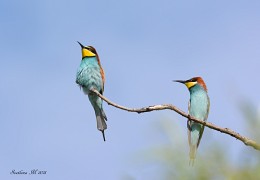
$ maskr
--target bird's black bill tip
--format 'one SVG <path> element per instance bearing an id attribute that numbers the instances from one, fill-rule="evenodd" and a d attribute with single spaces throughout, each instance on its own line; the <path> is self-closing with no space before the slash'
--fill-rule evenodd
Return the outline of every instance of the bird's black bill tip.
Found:
<path id="1" fill-rule="evenodd" d="M 106 141 L 105 136 L 104 130 L 102 131 L 101 131 L 103 136 L 103 140 Z"/>
<path id="2" fill-rule="evenodd" d="M 173 82 L 177 82 L 185 84 L 184 83 L 187 81 L 180 80 L 173 80 Z"/>
<path id="3" fill-rule="evenodd" d="M 81 48 L 85 48 L 84 47 L 79 41 L 77 41 L 81 47 Z"/>

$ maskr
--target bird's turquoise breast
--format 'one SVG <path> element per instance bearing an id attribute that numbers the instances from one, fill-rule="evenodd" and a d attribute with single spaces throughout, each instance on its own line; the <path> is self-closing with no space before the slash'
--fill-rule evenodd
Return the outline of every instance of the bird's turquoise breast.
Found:
<path id="1" fill-rule="evenodd" d="M 199 85 L 196 85 L 190 89 L 190 105 L 189 114 L 194 117 L 199 119 L 202 120 L 206 121 L 207 120 L 209 105 L 209 99 L 206 91 Z"/>
<path id="2" fill-rule="evenodd" d="M 78 69 L 77 74 L 76 81 L 79 85 L 83 87 L 84 92 L 88 94 L 90 89 L 93 88 L 94 88 L 99 91 L 101 91 L 103 85 L 102 80 L 101 74 L 100 72 L 100 68 L 97 60 L 96 57 L 87 57 L 82 60 L 79 68 Z"/>

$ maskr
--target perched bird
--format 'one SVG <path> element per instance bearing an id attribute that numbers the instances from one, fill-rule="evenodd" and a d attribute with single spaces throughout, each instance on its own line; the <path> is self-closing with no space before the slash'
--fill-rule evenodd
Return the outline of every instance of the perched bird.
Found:
<path id="1" fill-rule="evenodd" d="M 105 137 L 104 130 L 108 128 L 107 127 L 106 122 L 107 118 L 104 112 L 102 105 L 102 99 L 92 92 L 89 90 L 94 89 L 95 89 L 101 94 L 103 94 L 104 89 L 105 75 L 103 69 L 102 69 L 99 57 L 94 47 L 90 46 L 84 46 L 79 42 L 78 42 L 80 45 L 82 49 L 82 60 L 76 74 L 76 83 L 82 88 L 84 93 L 87 94 L 90 101 L 94 109 L 96 117 L 97 125 L 97 129 L 101 131 L 103 136 L 104 141 L 105 141 Z"/>
<path id="2" fill-rule="evenodd" d="M 177 82 L 185 84 L 189 90 L 190 94 L 189 106 L 188 109 L 189 115 L 196 118 L 200 120 L 207 121 L 210 105 L 210 101 L 207 93 L 207 89 L 206 85 L 201 77 L 195 77 L 185 81 L 181 80 L 177 80 L 174 82 Z M 190 155 L 190 164 L 194 165 L 194 161 L 196 156 L 196 152 L 203 134 L 204 128 L 204 126 L 200 124 L 190 120 L 187 121 L 188 133 L 188 138 L 190 150 L 189 157 Z"/>

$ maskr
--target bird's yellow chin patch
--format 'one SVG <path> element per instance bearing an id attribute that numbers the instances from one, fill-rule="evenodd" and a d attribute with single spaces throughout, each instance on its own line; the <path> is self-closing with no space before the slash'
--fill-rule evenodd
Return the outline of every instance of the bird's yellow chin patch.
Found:
<path id="1" fill-rule="evenodd" d="M 185 85 L 186 85 L 188 89 L 192 87 L 198 83 L 196 82 L 186 82 Z"/>
<path id="2" fill-rule="evenodd" d="M 94 53 L 87 49 L 83 48 L 82 51 L 82 57 L 91 57 L 96 56 Z"/>

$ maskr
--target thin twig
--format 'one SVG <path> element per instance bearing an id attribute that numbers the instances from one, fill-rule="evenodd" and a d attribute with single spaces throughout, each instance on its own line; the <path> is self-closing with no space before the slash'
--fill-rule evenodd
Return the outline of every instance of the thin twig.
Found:
<path id="1" fill-rule="evenodd" d="M 208 128 L 213 129 L 222 133 L 228 134 L 229 135 L 243 142 L 245 145 L 250 146 L 257 150 L 260 150 L 260 144 L 259 144 L 252 140 L 244 136 L 243 136 L 236 132 L 228 128 L 222 128 L 213 124 L 213 123 L 202 121 L 193 117 L 192 117 L 183 111 L 174 106 L 170 104 L 155 105 L 141 108 L 128 108 L 117 104 L 112 102 L 108 99 L 99 93 L 97 90 L 94 89 L 90 90 L 99 96 L 99 97 L 108 103 L 108 104 L 120 109 L 130 112 L 143 113 L 147 112 L 160 110 L 164 110 L 169 109 L 167 110 L 172 110 L 184 117 L 208 127 Z"/>

